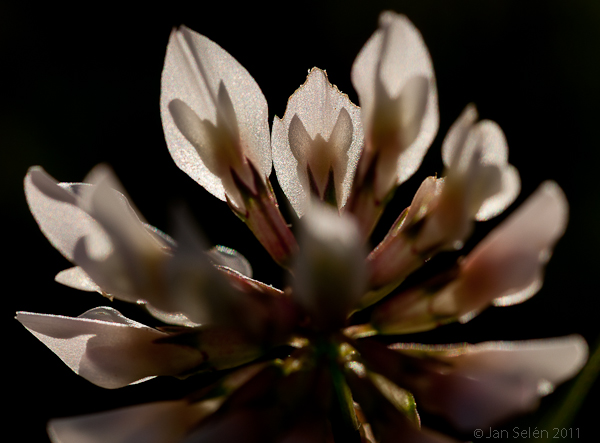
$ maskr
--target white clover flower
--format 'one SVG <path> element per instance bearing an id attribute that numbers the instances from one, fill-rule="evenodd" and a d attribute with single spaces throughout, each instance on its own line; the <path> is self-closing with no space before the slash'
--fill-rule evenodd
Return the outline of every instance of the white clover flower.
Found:
<path id="1" fill-rule="evenodd" d="M 449 442 L 453 440 L 422 425 L 418 410 L 439 416 L 460 432 L 493 425 L 536 407 L 540 398 L 579 371 L 587 359 L 587 344 L 578 336 L 520 342 L 426 345 L 402 342 L 401 334 L 425 331 L 453 321 L 466 322 L 490 305 L 505 306 L 521 302 L 535 294 L 542 285 L 544 267 L 567 225 L 568 203 L 558 184 L 548 181 L 451 268 L 413 287 L 400 286 L 405 278 L 441 252 L 461 249 L 476 223 L 500 214 L 515 200 L 521 186 L 516 168 L 508 163 L 507 141 L 497 123 L 478 119 L 474 105 L 468 105 L 443 141 L 444 178 L 428 177 L 381 242 L 369 252 L 369 236 L 395 189 L 417 170 L 438 129 L 437 90 L 430 56 L 420 34 L 407 18 L 388 11 L 380 16 L 380 26 L 358 55 L 351 71 L 361 108 L 354 105 L 315 67 L 289 101 L 283 118 L 276 117 L 269 135 L 266 101 L 252 76 L 218 44 L 184 27 L 171 32 L 162 79 L 161 112 L 167 145 L 176 165 L 222 201 L 252 230 L 273 259 L 289 271 L 289 286 L 281 290 L 253 279 L 250 263 L 235 250 L 222 246 L 209 249 L 186 213 L 177 213 L 173 238 L 146 223 L 107 166 L 96 167 L 82 183 L 59 183 L 38 167 L 31 168 L 24 180 L 28 205 L 44 236 L 75 266 L 56 275 L 57 282 L 115 300 L 143 305 L 157 323 L 150 327 L 127 318 L 111 307 L 97 307 L 77 317 L 19 312 L 16 318 L 76 373 L 102 388 L 119 388 L 161 376 L 187 378 L 206 371 L 215 372 L 217 381 L 182 398 L 85 416 L 52 420 L 48 430 L 53 443 L 169 443 L 263 441 Z M 284 193 L 301 219 L 291 228 L 281 214 L 269 178 L 273 164 Z M 377 335 L 393 335 L 398 342 L 388 346 Z"/>

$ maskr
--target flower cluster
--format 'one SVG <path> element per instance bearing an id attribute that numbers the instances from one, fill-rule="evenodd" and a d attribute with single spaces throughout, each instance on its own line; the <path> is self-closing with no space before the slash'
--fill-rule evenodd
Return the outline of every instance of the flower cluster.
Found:
<path id="1" fill-rule="evenodd" d="M 580 336 L 526 342 L 431 345 L 411 343 L 384 344 L 377 336 L 426 331 L 451 322 L 466 322 L 490 305 L 504 306 L 522 302 L 538 291 L 553 247 L 566 228 L 568 207 L 559 185 L 548 181 L 453 266 L 429 280 L 406 287 L 400 283 L 439 252 L 461 249 L 476 223 L 501 214 L 516 198 L 520 189 L 519 173 L 508 161 L 507 141 L 497 123 L 479 119 L 474 105 L 467 106 L 443 140 L 444 177 L 427 177 L 382 241 L 369 252 L 369 237 L 395 190 L 417 170 L 438 129 L 437 89 L 430 57 L 419 31 L 404 17 L 387 11 L 354 62 L 351 76 L 361 104 L 359 108 L 330 83 L 325 72 L 314 67 L 304 84 L 290 97 L 283 118 L 276 118 L 269 133 L 267 104 L 256 82 L 237 61 L 213 41 L 184 27 L 172 30 L 162 77 L 161 114 L 168 148 L 177 166 L 229 207 L 252 231 L 275 261 L 289 272 L 289 287 L 281 290 L 255 280 L 247 259 L 223 245 L 209 249 L 186 213 L 177 214 L 172 237 L 149 225 L 134 207 L 109 168 L 98 165 L 82 183 L 59 183 L 38 166 L 30 169 L 25 179 L 25 193 L 31 211 L 45 237 L 75 266 L 59 273 L 55 279 L 64 285 L 143 306 L 162 326 L 150 327 L 129 319 L 111 307 L 98 307 L 76 317 L 18 312 L 17 319 L 76 373 L 102 388 L 118 388 L 160 376 L 189 377 L 205 371 L 219 372 L 218 381 L 183 398 L 50 422 L 49 431 L 53 443 L 255 441 L 299 442 L 330 441 L 383 442 L 394 441 L 443 442 L 451 439 L 421 426 L 417 408 L 440 416 L 460 431 L 487 426 L 536 407 L 539 398 L 576 373 L 585 362 L 588 348 Z M 281 215 L 269 178 L 272 168 L 299 221 L 291 227 Z"/>

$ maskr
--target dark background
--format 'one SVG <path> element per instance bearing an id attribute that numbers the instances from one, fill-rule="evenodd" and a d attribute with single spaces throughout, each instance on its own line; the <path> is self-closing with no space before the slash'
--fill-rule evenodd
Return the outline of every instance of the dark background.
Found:
<path id="1" fill-rule="evenodd" d="M 212 243 L 236 247 L 252 261 L 257 278 L 279 286 L 283 284 L 266 253 L 228 209 L 180 171 L 171 160 L 164 141 L 159 113 L 160 73 L 171 27 L 184 24 L 216 41 L 242 63 L 261 86 L 269 104 L 270 118 L 283 115 L 287 100 L 314 65 L 327 70 L 329 79 L 358 103 L 350 81 L 350 68 L 357 53 L 377 26 L 377 15 L 386 8 L 405 13 L 420 29 L 432 55 L 437 78 L 441 121 L 439 133 L 420 171 L 400 189 L 383 221 L 389 224 L 409 201 L 420 182 L 428 175 L 441 174 L 440 147 L 443 135 L 468 102 L 475 102 L 482 118 L 496 120 L 507 134 L 511 162 L 520 170 L 522 182 L 521 202 L 545 179 L 555 179 L 565 191 L 571 206 L 569 227 L 548 267 L 544 288 L 532 299 L 516 307 L 490 309 L 466 325 L 453 325 L 422 336 L 425 343 L 538 338 L 580 333 L 593 345 L 598 333 L 597 309 L 600 188 L 596 177 L 600 155 L 597 129 L 600 112 L 600 2 L 576 1 L 341 1 L 253 3 L 240 7 L 228 2 L 194 2 L 192 7 L 168 1 L 160 7 L 143 4 L 94 2 L 36 7 L 29 3 L 0 2 L 0 52 L 3 89 L 0 98 L 0 186 L 4 241 L 3 329 L 6 348 L 4 360 L 8 373 L 4 378 L 11 420 L 7 425 L 19 429 L 19 441 L 45 441 L 45 424 L 48 418 L 80 414 L 177 396 L 184 389 L 178 380 L 157 380 L 115 391 L 102 390 L 79 378 L 13 319 L 16 310 L 73 315 L 107 302 L 95 293 L 82 293 L 52 282 L 55 274 L 69 265 L 43 237 L 27 209 L 21 185 L 29 165 L 41 165 L 60 181 L 80 181 L 93 166 L 103 161 L 112 165 L 137 206 L 150 223 L 168 232 L 170 206 L 185 201 Z M 591 392 L 575 422 L 584 441 L 596 434 L 591 414 L 598 388 Z M 147 319 L 131 307 L 115 304 L 116 308 L 142 322 Z M 490 230 L 502 217 L 476 227 L 475 240 Z M 543 403 L 546 409 L 559 399 L 563 389 Z"/>

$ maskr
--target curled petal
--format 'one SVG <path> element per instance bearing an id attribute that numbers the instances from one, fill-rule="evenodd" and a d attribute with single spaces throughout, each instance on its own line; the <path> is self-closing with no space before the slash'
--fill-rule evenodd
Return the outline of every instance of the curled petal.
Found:
<path id="1" fill-rule="evenodd" d="M 473 156 L 478 153 L 478 161 L 483 165 L 496 165 L 500 170 L 500 184 L 495 186 L 487 192 L 479 191 L 483 194 L 474 198 L 480 205 L 476 210 L 476 219 L 481 221 L 489 219 L 500 213 L 514 201 L 520 191 L 520 182 L 518 173 L 514 167 L 508 163 L 508 148 L 505 136 L 498 124 L 489 120 L 483 120 L 477 123 L 477 112 L 474 105 L 469 105 L 450 129 L 442 145 L 442 156 L 445 166 L 454 173 L 460 172 L 465 173 Z M 474 187 L 485 188 L 485 177 L 481 177 Z"/>
<path id="2" fill-rule="evenodd" d="M 520 191 L 520 181 L 518 171 L 508 163 L 508 149 L 505 137 L 499 126 L 494 122 L 487 120 L 476 122 L 478 114 L 474 106 L 469 105 L 450 129 L 443 143 L 442 155 L 446 169 L 444 189 L 435 207 L 429 215 L 415 244 L 418 250 L 425 250 L 434 247 L 445 249 L 460 248 L 473 229 L 473 220 L 486 220 L 500 213 L 514 201 Z"/>
<path id="3" fill-rule="evenodd" d="M 311 177 L 321 200 L 328 186 L 334 186 L 334 195 L 339 209 L 343 206 L 348 196 L 363 142 L 362 124 L 360 118 L 360 109 L 356 106 L 329 81 L 325 72 L 314 67 L 310 72 L 306 81 L 290 98 L 283 119 L 274 118 L 272 141 L 273 159 L 279 182 L 298 215 L 302 216 L 306 210 L 306 205 L 310 203 Z M 333 183 L 329 183 L 331 173 L 333 176 Z"/>
<path id="4" fill-rule="evenodd" d="M 177 166 L 215 196 L 224 201 L 226 193 L 235 200 L 238 207 L 244 207 L 236 193 L 229 170 L 233 169 L 242 177 L 249 178 L 249 170 L 244 165 L 247 160 L 251 161 L 264 177 L 270 175 L 271 165 L 267 104 L 262 92 L 252 77 L 232 56 L 211 40 L 183 26 L 172 31 L 167 50 L 161 85 L 161 114 L 165 136 L 169 150 Z"/>
<path id="5" fill-rule="evenodd" d="M 199 351 L 181 346 L 168 344 L 158 344 L 154 342 L 166 334 L 126 318 L 113 308 L 101 307 L 89 311 L 76 318 L 43 314 L 19 312 L 16 318 L 33 334 L 63 360 L 66 365 L 79 375 L 99 386 L 106 388 L 117 388 L 141 381 L 159 375 L 180 375 L 198 365 L 204 359 Z"/>

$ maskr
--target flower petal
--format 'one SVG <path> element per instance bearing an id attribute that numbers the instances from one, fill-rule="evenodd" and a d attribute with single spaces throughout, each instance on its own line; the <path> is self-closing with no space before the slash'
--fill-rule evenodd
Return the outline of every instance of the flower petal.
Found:
<path id="1" fill-rule="evenodd" d="M 477 111 L 473 105 L 469 105 L 450 129 L 442 147 L 442 154 L 445 166 L 444 188 L 436 204 L 429 214 L 415 243 L 416 250 L 425 251 L 431 249 L 460 249 L 473 230 L 474 220 L 486 220 L 498 214 L 514 201 L 520 191 L 520 182 L 517 170 L 507 162 L 508 156 L 508 148 L 504 134 L 496 123 L 486 120 L 477 122 Z"/>
<path id="2" fill-rule="evenodd" d="M 516 414 L 526 412 L 536 408 L 540 397 L 552 392 L 555 386 L 574 376 L 584 365 L 587 359 L 587 345 L 581 336 L 569 336 L 560 338 L 514 342 L 489 342 L 473 345 L 426 346 L 409 344 L 392 345 L 391 349 L 423 356 L 444 363 L 438 368 L 426 369 L 406 382 L 417 398 L 419 405 L 430 411 L 444 416 L 460 429 L 465 430 L 493 425 Z"/>
<path id="3" fill-rule="evenodd" d="M 59 272 L 55 277 L 55 281 L 64 285 L 87 292 L 102 292 L 100 288 L 85 272 L 82 268 L 77 266 Z"/>
<path id="4" fill-rule="evenodd" d="M 414 138 L 398 158 L 396 183 L 400 184 L 405 181 L 418 169 L 425 153 L 436 135 L 439 123 L 437 91 L 431 58 L 421 35 L 415 27 L 406 17 L 389 11 L 381 14 L 379 28 L 366 43 L 358 55 L 352 67 L 352 82 L 358 94 L 362 112 L 362 119 L 368 141 L 372 132 L 379 106 L 386 100 L 392 100 L 400 96 L 401 92 L 408 95 L 397 115 L 401 120 L 395 123 L 398 127 L 405 126 L 414 132 Z M 415 77 L 426 79 L 426 88 L 419 89 L 424 91 L 424 95 L 416 94 L 418 88 L 405 88 L 408 82 L 413 82 Z M 423 109 L 422 114 L 414 119 L 407 118 L 418 109 Z"/>
<path id="5" fill-rule="evenodd" d="M 44 314 L 18 312 L 16 318 L 33 334 L 56 354 L 76 373 L 97 385 L 106 388 L 117 388 L 141 381 L 159 375 L 179 375 L 198 365 L 204 359 L 200 352 L 191 348 L 168 344 L 158 344 L 154 342 L 166 334 L 123 317 L 118 311 L 107 307 L 99 307 L 89 311 L 76 318 Z"/>
<path id="6" fill-rule="evenodd" d="M 545 182 L 515 212 L 496 228 L 462 260 L 457 268 L 420 285 L 390 297 L 373 311 L 371 321 L 374 328 L 384 334 L 417 332 L 432 329 L 444 323 L 458 320 L 467 321 L 489 305 L 504 306 L 523 302 L 535 294 L 541 287 L 543 279 L 543 268 L 550 258 L 553 247 L 565 230 L 568 214 L 568 203 L 562 191 L 555 182 Z"/>
<path id="7" fill-rule="evenodd" d="M 398 286 L 402 280 L 425 263 L 435 251 L 420 251 L 413 248 L 416 233 L 424 218 L 436 204 L 444 186 L 444 180 L 433 177 L 427 177 L 422 183 L 414 196 L 410 206 L 403 211 L 378 246 L 367 256 L 367 263 L 369 267 L 369 283 L 372 290 L 361 299 L 361 307 L 365 307 L 376 302 Z"/>
<path id="8" fill-rule="evenodd" d="M 277 173 L 278 181 L 296 212 L 300 217 L 306 212 L 306 205 L 310 203 L 310 188 L 307 167 L 309 167 L 316 180 L 318 186 L 323 189 L 332 169 L 338 206 L 342 207 L 347 199 L 363 142 L 362 124 L 360 118 L 360 109 L 356 106 L 329 81 L 325 72 L 314 67 L 310 72 L 306 81 L 290 98 L 283 119 L 275 118 L 273 124 L 272 145 L 274 166 Z"/>
<path id="9" fill-rule="evenodd" d="M 465 170 L 477 150 L 479 154 L 479 160 L 482 165 L 495 165 L 499 167 L 501 172 L 501 182 L 498 190 L 485 198 L 475 198 L 482 201 L 475 217 L 479 221 L 486 220 L 495 216 L 500 213 L 514 201 L 520 190 L 520 182 L 518 171 L 512 165 L 508 164 L 508 148 L 505 136 L 498 124 L 489 120 L 483 120 L 476 123 L 478 115 L 474 105 L 469 105 L 450 129 L 444 140 L 442 147 L 442 157 L 446 168 L 457 170 Z M 481 188 L 483 183 L 479 184 L 475 183 L 474 188 Z"/>
<path id="10" fill-rule="evenodd" d="M 234 161 L 243 161 L 246 156 L 266 178 L 271 173 L 271 158 L 267 103 L 259 87 L 247 71 L 229 54 L 218 45 L 207 38 L 183 26 L 172 31 L 167 50 L 161 85 L 161 114 L 165 136 L 169 150 L 176 164 L 193 179 L 218 198 L 225 200 L 225 189 L 223 180 L 231 179 L 223 176 L 233 164 L 225 164 Z M 221 158 L 223 145 L 214 145 L 217 134 L 224 141 L 231 144 L 234 151 L 228 159 Z M 205 129 L 211 127 L 216 131 L 211 138 L 206 131 L 201 135 L 199 122 L 203 123 Z M 206 143 L 198 150 L 200 142 Z"/>
<path id="11" fill-rule="evenodd" d="M 93 248 L 98 256 L 108 255 L 112 247 L 108 236 L 95 220 L 83 210 L 78 207 L 80 199 L 67 185 L 61 185 L 51 177 L 41 167 L 31 167 L 24 180 L 25 193 L 29 207 L 42 232 L 54 247 L 64 256 L 73 262 L 75 246 L 81 238 L 87 237 L 93 240 Z"/>
<path id="12" fill-rule="evenodd" d="M 463 295 L 456 297 L 465 306 L 460 310 L 478 309 L 484 298 L 486 303 L 494 299 L 494 304 L 504 306 L 522 302 L 536 293 L 542 285 L 543 275 L 543 268 L 550 258 L 552 248 L 565 231 L 568 217 L 568 204 L 564 193 L 555 182 L 545 182 L 507 219 L 494 230 L 469 254 L 461 265 Z"/>

